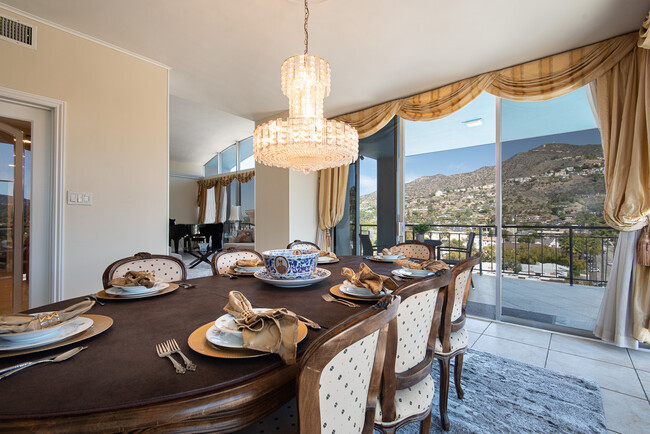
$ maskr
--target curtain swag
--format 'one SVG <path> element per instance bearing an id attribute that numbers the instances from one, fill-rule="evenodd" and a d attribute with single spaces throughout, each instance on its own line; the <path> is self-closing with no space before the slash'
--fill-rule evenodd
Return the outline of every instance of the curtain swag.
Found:
<path id="1" fill-rule="evenodd" d="M 246 183 L 252 180 L 255 175 L 255 170 L 249 170 L 236 173 L 226 174 L 214 177 L 202 179 L 198 181 L 198 195 L 197 199 L 199 210 L 198 223 L 200 224 L 204 223 L 206 214 L 207 193 L 210 188 L 215 188 L 215 201 L 217 209 L 216 216 L 217 221 L 219 218 L 219 204 L 221 187 L 226 187 L 231 184 L 234 180 L 238 180 L 241 183 Z"/>
<path id="2" fill-rule="evenodd" d="M 525 101 L 547 100 L 563 95 L 584 86 L 609 70 L 634 49 L 639 39 L 638 33 L 634 32 L 598 43 L 500 70 L 483 74 L 402 99 L 394 100 L 356 112 L 336 117 L 336 119 L 350 124 L 356 128 L 360 138 L 368 137 L 381 129 L 396 115 L 411 121 L 428 121 L 442 118 L 460 109 L 468 104 L 484 91 L 506 99 Z"/>

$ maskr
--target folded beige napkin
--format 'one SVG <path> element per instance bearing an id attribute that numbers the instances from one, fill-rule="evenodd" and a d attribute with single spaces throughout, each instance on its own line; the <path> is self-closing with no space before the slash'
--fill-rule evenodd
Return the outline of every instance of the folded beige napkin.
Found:
<path id="1" fill-rule="evenodd" d="M 0 334 L 18 333 L 38 330 L 53 326 L 81 315 L 89 310 L 96 303 L 91 300 L 86 300 L 70 306 L 66 309 L 50 313 L 32 314 L 25 314 L 17 313 L 4 315 L 0 315 Z"/>
<path id="2" fill-rule="evenodd" d="M 391 249 L 385 248 L 382 251 L 383 256 L 384 255 L 397 255 L 401 253 L 396 247 L 389 248 Z"/>
<path id="3" fill-rule="evenodd" d="M 377 274 L 370 269 L 364 262 L 360 264 L 359 272 L 355 274 L 353 270 L 343 266 L 341 274 L 356 287 L 364 287 L 370 290 L 374 294 L 378 294 L 384 288 L 392 290 L 397 288 L 397 284 L 389 277 Z"/>
<path id="4" fill-rule="evenodd" d="M 112 286 L 144 286 L 147 288 L 152 288 L 155 284 L 155 279 L 153 274 L 148 272 L 140 271 L 127 271 L 124 277 L 114 278 L 107 283 Z"/>
<path id="5" fill-rule="evenodd" d="M 419 263 L 413 261 L 407 260 L 395 260 L 394 264 L 405 268 L 412 269 L 434 271 L 438 271 L 444 269 L 449 269 L 449 267 L 444 261 L 438 260 L 430 260 Z"/>
<path id="6" fill-rule="evenodd" d="M 337 257 L 335 253 L 334 252 L 324 251 L 319 251 L 319 257 L 330 257 L 334 259 L 337 259 Z"/>
<path id="7" fill-rule="evenodd" d="M 244 348 L 279 354 L 285 364 L 290 365 L 296 363 L 297 341 L 299 320 L 294 313 L 284 308 L 274 309 L 259 313 L 254 313 L 250 303 L 243 294 L 238 291 L 230 291 L 228 304 L 224 307 L 225 311 L 235 317 L 235 321 L 242 332 Z"/>

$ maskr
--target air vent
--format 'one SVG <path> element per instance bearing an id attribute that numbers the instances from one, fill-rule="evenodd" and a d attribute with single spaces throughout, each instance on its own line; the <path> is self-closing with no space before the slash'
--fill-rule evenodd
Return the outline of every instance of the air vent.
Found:
<path id="1" fill-rule="evenodd" d="M 37 28 L 35 27 L 23 24 L 17 21 L 4 16 L 0 16 L 0 38 L 14 43 L 36 49 L 36 32 Z"/>

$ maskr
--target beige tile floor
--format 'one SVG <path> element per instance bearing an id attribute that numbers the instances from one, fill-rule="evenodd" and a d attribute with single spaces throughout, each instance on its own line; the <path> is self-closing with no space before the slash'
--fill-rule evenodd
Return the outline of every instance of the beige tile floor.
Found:
<path id="1" fill-rule="evenodd" d="M 469 344 L 471 348 L 553 370 L 582 377 L 598 382 L 601 388 L 608 431 L 618 433 L 650 433 L 650 350 L 628 350 L 594 340 L 582 338 L 515 325 L 484 320 L 477 318 L 468 318 L 467 326 L 470 338 Z"/>

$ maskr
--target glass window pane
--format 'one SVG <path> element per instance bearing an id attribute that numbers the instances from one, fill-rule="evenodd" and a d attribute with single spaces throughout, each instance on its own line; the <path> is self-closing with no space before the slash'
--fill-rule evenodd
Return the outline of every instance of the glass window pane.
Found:
<path id="1" fill-rule="evenodd" d="M 207 177 L 211 176 L 216 175 L 219 173 L 218 169 L 218 163 L 219 155 L 215 155 L 213 158 L 204 165 L 205 175 Z"/>
<path id="2" fill-rule="evenodd" d="M 255 166 L 253 155 L 253 138 L 251 137 L 240 142 L 240 169 L 238 170 L 253 169 Z"/>
<path id="3" fill-rule="evenodd" d="M 482 250 L 484 255 L 483 262 L 474 269 L 473 279 L 475 287 L 470 293 L 467 308 L 468 314 L 495 318 L 496 307 L 495 251 L 496 247 L 495 206 L 496 98 L 490 94 L 484 93 L 462 109 L 442 119 L 426 122 L 404 121 L 405 138 L 405 219 L 408 239 L 418 238 L 437 247 L 440 258 L 452 263 L 468 256 L 459 250 L 469 247 L 472 254 Z M 417 228 L 425 234 L 418 236 L 414 229 L 416 225 L 427 225 Z"/>
<path id="4" fill-rule="evenodd" d="M 502 100 L 503 219 L 504 224 L 502 298 L 503 316 L 593 331 L 614 253 L 618 233 L 606 226 L 602 216 L 605 193 L 604 164 L 600 135 L 584 87 L 566 95 L 546 101 L 532 102 Z"/>
<path id="5" fill-rule="evenodd" d="M 236 165 L 237 165 L 236 154 L 236 145 L 232 145 L 226 149 L 221 153 L 221 164 L 220 173 L 233 172 L 237 170 Z"/>
<path id="6" fill-rule="evenodd" d="M 250 223 L 249 216 L 244 212 L 247 210 L 255 210 L 255 183 L 253 179 L 251 181 L 241 184 L 241 201 L 242 221 L 246 223 Z"/>

